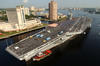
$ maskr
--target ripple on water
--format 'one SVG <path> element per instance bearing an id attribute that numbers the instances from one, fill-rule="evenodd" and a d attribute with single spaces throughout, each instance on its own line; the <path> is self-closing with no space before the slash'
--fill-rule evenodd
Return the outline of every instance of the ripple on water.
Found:
<path id="1" fill-rule="evenodd" d="M 100 24 L 97 25 L 100 26 Z"/>
<path id="2" fill-rule="evenodd" d="M 98 39 L 100 39 L 100 37 L 95 37 Z"/>
<path id="3" fill-rule="evenodd" d="M 100 36 L 100 31 L 99 34 Z"/>

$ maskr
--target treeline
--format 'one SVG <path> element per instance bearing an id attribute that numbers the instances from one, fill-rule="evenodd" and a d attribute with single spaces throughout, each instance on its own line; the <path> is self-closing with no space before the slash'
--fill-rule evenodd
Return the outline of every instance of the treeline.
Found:
<path id="1" fill-rule="evenodd" d="M 48 11 L 50 9 L 44 9 Z"/>
<path id="2" fill-rule="evenodd" d="M 44 16 L 35 16 L 32 14 L 29 15 L 25 15 L 26 19 L 29 19 L 41 17 L 43 19 L 47 18 Z"/>
<path id="3" fill-rule="evenodd" d="M 26 19 L 31 19 L 37 17 L 32 14 L 29 15 L 25 15 Z"/>
<path id="4" fill-rule="evenodd" d="M 1 18 L 0 16 L 0 20 L 4 21 L 8 21 L 7 15 L 4 16 L 4 14 Z"/>
<path id="5" fill-rule="evenodd" d="M 3 9 L 1 9 L 0 12 L 1 15 L 2 13 L 2 17 L 0 17 L 0 20 L 3 21 L 8 21 L 7 14 L 6 16 L 6 11 Z"/>
<path id="6" fill-rule="evenodd" d="M 96 14 L 100 14 L 100 12 L 95 12 Z"/>
<path id="7" fill-rule="evenodd" d="M 6 14 L 6 11 L 2 10 L 0 10 L 0 14 Z"/>
<path id="8" fill-rule="evenodd" d="M 62 21 L 68 18 L 69 17 L 63 17 L 65 18 L 58 19 L 58 21 Z"/>

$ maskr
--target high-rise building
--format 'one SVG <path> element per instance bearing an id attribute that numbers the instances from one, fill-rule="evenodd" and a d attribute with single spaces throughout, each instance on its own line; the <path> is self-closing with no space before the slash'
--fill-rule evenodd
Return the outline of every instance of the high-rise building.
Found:
<path id="1" fill-rule="evenodd" d="M 30 7 L 31 12 L 32 11 L 36 10 L 35 9 L 34 6 Z"/>
<path id="2" fill-rule="evenodd" d="M 25 11 L 25 15 L 29 15 L 29 8 L 25 8 L 24 11 Z"/>
<path id="3" fill-rule="evenodd" d="M 16 8 L 12 8 L 6 9 L 8 20 L 12 27 L 16 29 L 25 29 L 26 27 L 25 22 L 26 24 L 25 14 L 24 10 L 24 6 L 16 6 Z"/>
<path id="4" fill-rule="evenodd" d="M 52 0 L 49 4 L 49 19 L 52 20 L 57 20 L 57 2 L 53 1 Z"/>

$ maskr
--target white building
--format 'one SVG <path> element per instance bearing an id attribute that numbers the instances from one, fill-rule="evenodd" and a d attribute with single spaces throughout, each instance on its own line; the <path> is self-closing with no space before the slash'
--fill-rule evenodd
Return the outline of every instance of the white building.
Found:
<path id="1" fill-rule="evenodd" d="M 35 9 L 34 6 L 30 7 L 31 12 L 32 11 L 36 10 Z"/>
<path id="2" fill-rule="evenodd" d="M 0 30 L 1 30 L 5 32 L 13 31 L 17 31 L 21 30 L 26 29 L 30 26 L 34 27 L 40 25 L 41 25 L 41 21 L 39 20 L 34 20 L 26 21 L 25 16 L 25 11 L 24 6 L 16 6 L 16 8 L 12 8 L 6 9 L 8 19 L 8 23 L 7 24 L 6 22 L 0 23 Z"/>
<path id="3" fill-rule="evenodd" d="M 25 15 L 30 15 L 29 12 L 29 8 L 25 8 L 24 11 L 25 11 Z"/>
<path id="4" fill-rule="evenodd" d="M 6 9 L 8 20 L 12 27 L 16 29 L 25 29 L 26 27 L 25 23 L 26 21 L 25 17 L 24 6 L 16 6 L 16 8 L 12 8 Z"/>
<path id="5" fill-rule="evenodd" d="M 45 8 L 41 8 L 43 12 L 44 10 L 45 12 Z"/>
<path id="6" fill-rule="evenodd" d="M 12 26 L 8 23 L 4 22 L 0 22 L 0 30 L 5 32 L 12 31 L 18 31 L 16 29 L 12 28 Z"/>
<path id="7" fill-rule="evenodd" d="M 32 28 L 32 27 L 41 25 L 41 21 L 36 19 L 34 20 L 30 20 L 26 21 L 26 24 L 27 28 Z"/>

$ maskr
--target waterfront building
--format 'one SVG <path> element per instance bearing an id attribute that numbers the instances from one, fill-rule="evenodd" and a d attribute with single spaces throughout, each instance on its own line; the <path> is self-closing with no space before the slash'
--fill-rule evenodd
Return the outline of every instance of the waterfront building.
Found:
<path id="1" fill-rule="evenodd" d="M 77 10 L 77 8 L 73 8 L 73 10 Z"/>
<path id="2" fill-rule="evenodd" d="M 35 11 L 39 11 L 39 9 L 35 7 L 34 10 Z"/>
<path id="3" fill-rule="evenodd" d="M 42 11 L 42 9 L 38 9 L 38 11 Z"/>
<path id="4" fill-rule="evenodd" d="M 35 12 L 31 12 L 31 14 L 35 15 L 36 13 Z"/>
<path id="5" fill-rule="evenodd" d="M 34 6 L 30 7 L 31 12 L 32 11 L 36 10 L 35 9 Z"/>
<path id="6" fill-rule="evenodd" d="M 57 16 L 57 19 L 61 18 L 59 17 L 61 16 Z"/>
<path id="7" fill-rule="evenodd" d="M 0 14 L 0 18 L 1 17 L 4 15 Z"/>
<path id="8" fill-rule="evenodd" d="M 8 20 L 12 27 L 16 29 L 25 29 L 26 27 L 25 22 L 26 24 L 25 14 L 24 10 L 24 6 L 16 6 L 16 8 L 10 8 L 6 9 Z"/>
<path id="9" fill-rule="evenodd" d="M 63 18 L 67 16 L 66 15 L 62 15 L 59 17 Z"/>
<path id="10" fill-rule="evenodd" d="M 52 20 L 57 20 L 57 2 L 53 1 L 52 0 L 50 4 L 49 2 L 49 19 Z"/>
<path id="11" fill-rule="evenodd" d="M 16 6 L 16 8 L 10 8 L 6 9 L 7 16 L 8 18 L 8 22 L 4 22 L 0 23 L 0 30 L 4 32 L 18 31 L 23 30 L 29 28 L 35 27 L 36 26 L 41 25 L 41 21 L 37 19 L 31 20 L 26 21 L 25 16 L 25 10 L 24 6 Z"/>
<path id="12" fill-rule="evenodd" d="M 26 8 L 25 6 L 25 15 L 30 15 L 29 12 L 29 8 Z"/>
<path id="13" fill-rule="evenodd" d="M 41 8 L 43 12 L 44 10 L 45 12 L 45 8 Z"/>

